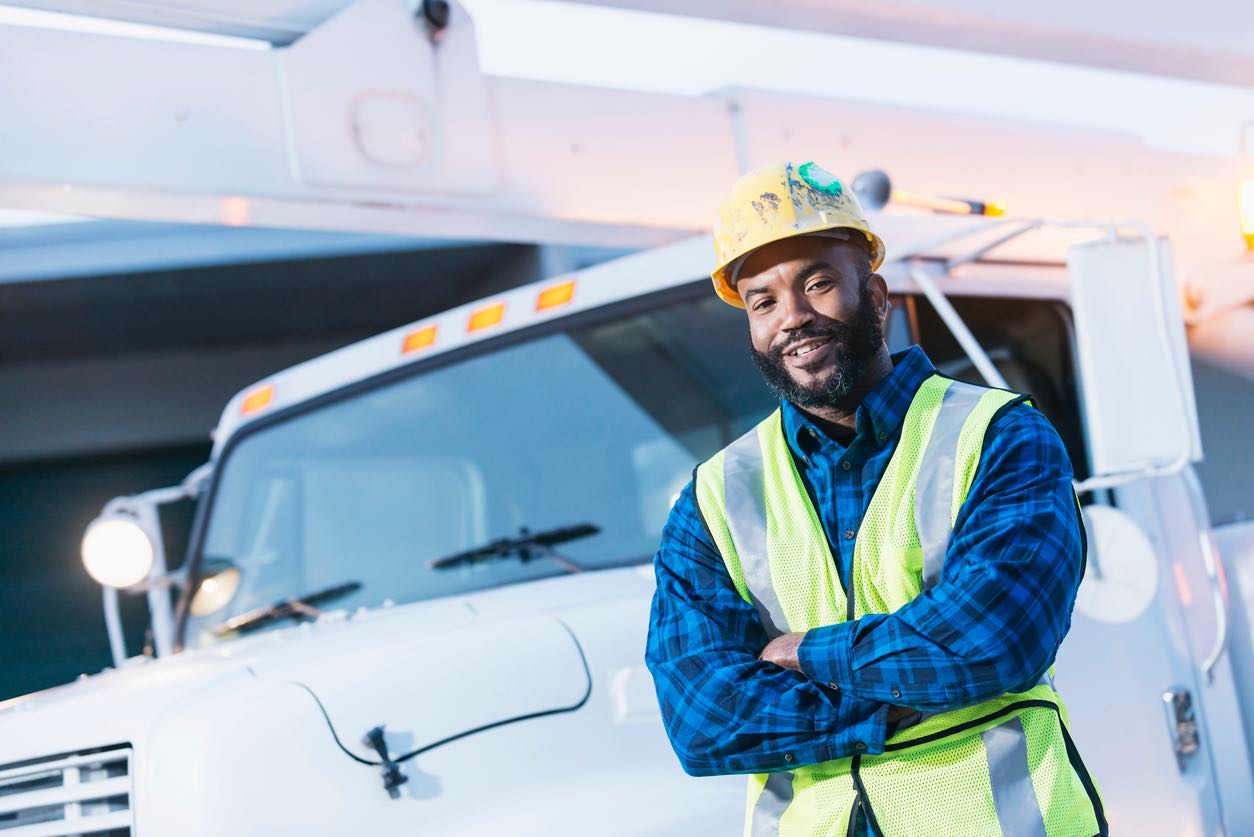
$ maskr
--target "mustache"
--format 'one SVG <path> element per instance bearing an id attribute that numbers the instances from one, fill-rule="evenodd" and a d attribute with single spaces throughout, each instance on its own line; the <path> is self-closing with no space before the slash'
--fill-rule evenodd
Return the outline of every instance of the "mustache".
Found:
<path id="1" fill-rule="evenodd" d="M 829 325 L 814 325 L 792 332 L 786 341 L 770 348 L 766 354 L 775 361 L 781 361 L 784 355 L 800 344 L 808 340 L 823 339 L 838 343 L 847 343 L 854 330 L 847 324 L 840 322 L 834 322 Z"/>

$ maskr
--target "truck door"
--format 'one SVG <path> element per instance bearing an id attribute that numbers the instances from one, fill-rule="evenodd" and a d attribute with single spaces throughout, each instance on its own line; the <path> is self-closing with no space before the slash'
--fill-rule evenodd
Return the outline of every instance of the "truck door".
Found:
<path id="1" fill-rule="evenodd" d="M 1223 833 L 1225 810 L 1217 768 L 1224 747 L 1213 739 L 1235 731 L 1209 722 L 1208 712 L 1225 719 L 1235 704 L 1230 677 L 1227 689 L 1202 682 L 1197 665 L 1213 635 L 1215 615 L 1195 547 L 1197 532 L 1180 491 L 1144 481 L 1117 490 L 1086 493 L 1080 497 L 1090 527 L 1086 574 L 1072 619 L 1072 627 L 1057 656 L 1055 681 L 1069 711 L 1071 728 L 1077 745 L 1102 794 L 1112 834 L 1194 835 Z M 1066 443 L 1078 480 L 1089 474 L 1077 386 L 1069 307 L 1059 300 L 955 297 L 953 304 L 1012 388 L 1030 394 Z M 926 300 L 906 296 L 903 306 L 915 336 L 942 372 L 978 383 L 984 383 Z M 1194 719 L 1199 737 L 1196 747 L 1169 732 L 1166 694 L 1190 704 L 1179 716 Z M 1103 526 L 1111 513 L 1129 525 Z"/>

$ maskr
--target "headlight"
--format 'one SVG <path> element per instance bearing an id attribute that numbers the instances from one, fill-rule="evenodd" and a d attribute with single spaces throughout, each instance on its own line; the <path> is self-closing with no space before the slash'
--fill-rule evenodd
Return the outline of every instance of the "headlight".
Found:
<path id="1" fill-rule="evenodd" d="M 85 568 L 91 577 L 100 584 L 121 589 L 132 586 L 145 579 L 154 564 L 154 547 L 148 536 L 138 523 L 126 517 L 102 517 L 95 520 L 87 528 L 82 543 L 82 557 Z"/>

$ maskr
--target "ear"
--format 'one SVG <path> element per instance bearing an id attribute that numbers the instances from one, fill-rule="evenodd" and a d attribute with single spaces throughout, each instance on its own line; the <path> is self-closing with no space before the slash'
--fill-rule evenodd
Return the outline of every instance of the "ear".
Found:
<path id="1" fill-rule="evenodd" d="M 886 281 L 879 273 L 872 273 L 867 281 L 866 292 L 871 294 L 872 303 L 882 323 L 884 321 L 891 306 Z"/>

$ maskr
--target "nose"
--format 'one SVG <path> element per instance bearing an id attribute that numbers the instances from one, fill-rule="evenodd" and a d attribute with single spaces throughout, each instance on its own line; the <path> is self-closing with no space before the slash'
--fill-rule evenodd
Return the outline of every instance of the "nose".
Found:
<path id="1" fill-rule="evenodd" d="M 777 309 L 780 314 L 779 326 L 783 339 L 787 339 L 789 332 L 808 327 L 815 322 L 815 312 L 808 299 L 802 294 L 789 292 L 781 294 L 777 303 Z"/>

